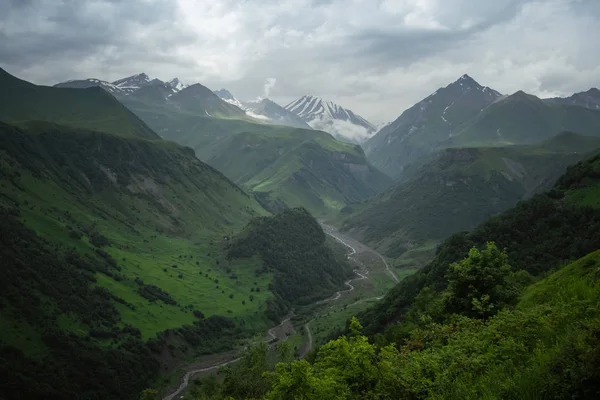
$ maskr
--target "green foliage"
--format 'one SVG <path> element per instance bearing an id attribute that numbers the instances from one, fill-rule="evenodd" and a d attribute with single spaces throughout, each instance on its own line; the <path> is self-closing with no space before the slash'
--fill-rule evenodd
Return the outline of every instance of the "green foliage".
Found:
<path id="1" fill-rule="evenodd" d="M 551 193 L 538 195 L 529 200 L 521 202 L 514 208 L 488 220 L 470 233 L 459 233 L 450 237 L 438 248 L 434 260 L 413 275 L 406 278 L 389 292 L 384 299 L 373 308 L 359 316 L 365 327 L 365 332 L 371 335 L 383 331 L 389 323 L 402 319 L 421 290 L 428 286 L 440 294 L 447 286 L 446 275 L 450 264 L 460 261 L 472 246 L 483 247 L 487 241 L 494 241 L 498 247 L 507 249 L 508 262 L 515 271 L 523 270 L 534 276 L 538 276 L 600 248 L 600 209 L 580 205 L 576 203 L 554 198 Z M 560 184 L 553 190 L 562 190 Z"/>
<path id="2" fill-rule="evenodd" d="M 351 273 L 344 261 L 337 259 L 333 252 L 326 246 L 325 234 L 315 219 L 305 209 L 289 209 L 273 217 L 265 217 L 254 220 L 246 227 L 242 235 L 234 240 L 229 248 L 228 257 L 235 258 L 253 257 L 256 253 L 261 257 L 264 267 L 263 272 L 275 272 L 272 290 L 280 301 L 270 304 L 269 317 L 276 320 L 287 313 L 288 304 L 307 304 L 318 298 L 326 297 L 338 288 Z"/>
<path id="3" fill-rule="evenodd" d="M 225 371 L 221 392 L 225 396 L 230 396 L 237 399 L 243 398 L 256 399 L 264 397 L 269 387 L 269 382 L 267 378 L 263 376 L 270 368 L 268 357 L 268 346 L 262 341 L 248 347 L 243 353 L 238 365 Z M 237 371 L 242 371 L 242 373 L 237 373 Z"/>
<path id="4" fill-rule="evenodd" d="M 140 398 L 140 400 L 159 400 L 158 393 L 156 390 L 152 389 L 146 389 L 141 393 Z"/>
<path id="5" fill-rule="evenodd" d="M 470 250 L 468 257 L 457 263 L 451 264 L 448 273 L 448 286 L 446 299 L 448 312 L 461 314 L 471 317 L 479 317 L 486 318 L 494 314 L 503 307 L 512 303 L 516 300 L 518 292 L 516 288 L 510 286 L 508 278 L 511 273 L 511 268 L 508 263 L 508 257 L 505 252 L 499 250 L 493 242 L 488 242 L 481 252 L 475 247 Z"/>
<path id="6" fill-rule="evenodd" d="M 27 324 L 40 333 L 39 343 L 28 343 L 27 346 L 39 346 L 44 349 L 42 358 L 30 358 L 18 348 L 18 337 L 7 335 L 4 326 L 0 342 L 0 397 L 7 398 L 131 398 L 151 382 L 158 370 L 158 364 L 146 344 L 140 340 L 140 331 L 120 324 L 120 316 L 112 301 L 117 299 L 109 291 L 93 285 L 95 271 L 110 271 L 110 267 L 93 258 L 68 250 L 61 249 L 39 237 L 5 210 L 0 209 L 0 252 L 4 277 L 0 282 L 0 303 L 3 315 L 12 324 Z M 70 327 L 64 326 L 65 316 L 72 322 Z"/>
<path id="7" fill-rule="evenodd" d="M 600 331 L 600 311 L 595 305 L 600 299 L 600 250 L 529 286 L 514 309 L 505 309 L 486 320 L 455 315 L 444 324 L 427 321 L 419 327 L 408 327 L 406 339 L 400 346 L 368 343 L 367 337 L 360 335 L 358 320 L 351 320 L 353 336 L 335 339 L 319 349 L 311 361 L 302 360 L 276 364 L 274 373 L 266 373 L 270 383 L 265 399 L 393 399 L 398 398 L 421 399 L 485 399 L 504 398 L 511 399 L 534 398 L 556 399 L 571 398 L 596 398 L 600 393 L 599 335 Z M 478 254 L 471 253 L 466 262 L 482 262 L 488 256 L 488 266 L 495 259 L 504 264 L 507 258 L 491 244 Z"/>

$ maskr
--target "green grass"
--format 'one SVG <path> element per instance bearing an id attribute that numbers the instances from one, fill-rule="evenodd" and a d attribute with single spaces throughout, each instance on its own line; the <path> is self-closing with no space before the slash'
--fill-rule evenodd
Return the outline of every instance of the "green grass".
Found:
<path id="1" fill-rule="evenodd" d="M 439 242 L 435 241 L 426 241 L 423 245 L 409 250 L 405 252 L 393 262 L 397 274 L 405 274 L 412 268 L 420 267 L 425 265 L 433 259 Z"/>
<path id="2" fill-rule="evenodd" d="M 573 191 L 567 192 L 566 196 L 566 200 L 575 203 L 585 206 L 597 208 L 600 208 L 600 185 L 596 184 L 596 185 Z"/>
<path id="3" fill-rule="evenodd" d="M 128 171 L 117 164 L 111 165 L 104 154 L 71 154 L 72 168 L 57 165 L 53 145 L 74 138 L 67 128 L 67 132 L 53 139 L 53 143 L 45 142 L 43 131 L 30 135 L 22 131 L 0 132 L 8 156 L 1 161 L 0 204 L 10 207 L 17 203 L 20 207 L 22 220 L 39 235 L 67 248 L 73 248 L 84 254 L 95 254 L 89 239 L 89 231 L 100 232 L 111 244 L 103 249 L 115 259 L 120 270 L 115 272 L 120 280 L 97 273 L 97 283 L 134 306 L 135 310 L 116 303 L 121 313 L 123 325 L 128 324 L 140 329 L 145 339 L 155 336 L 159 332 L 192 323 L 195 319 L 193 311 L 201 311 L 205 316 L 218 315 L 232 318 L 245 328 L 260 331 L 268 325 L 264 314 L 266 300 L 273 295 L 267 290 L 272 278 L 271 274 L 254 275 L 262 266 L 258 258 L 230 261 L 225 258 L 224 238 L 238 231 L 253 217 L 268 214 L 258 203 L 237 188 L 223 176 L 207 166 L 203 166 L 188 153 L 184 153 L 172 143 L 147 143 L 141 140 L 135 153 L 138 160 L 155 152 L 147 161 L 152 163 L 146 171 L 139 164 Z M 167 291 L 177 302 L 177 306 L 164 304 L 160 301 L 153 303 L 140 296 L 136 278 Z M 115 171 L 119 179 L 129 176 L 129 182 L 121 185 L 110 182 L 94 187 L 84 186 L 93 177 L 91 169 L 99 166 Z M 37 152 L 24 154 L 28 160 L 41 160 L 39 164 L 29 163 L 30 169 L 18 168 L 13 160 L 24 160 L 17 145 L 18 140 L 33 141 Z M 121 139 L 90 135 L 77 131 L 77 140 L 101 140 L 108 152 L 113 140 L 118 143 Z M 65 317 L 63 329 L 75 332 L 79 330 L 77 324 Z M 73 176 L 89 175 L 80 186 Z M 70 235 L 70 231 L 80 232 L 81 239 Z M 136 142 L 120 143 L 124 146 L 135 146 Z M 250 292 L 259 287 L 261 292 Z M 149 191 L 139 190 L 149 186 Z"/>

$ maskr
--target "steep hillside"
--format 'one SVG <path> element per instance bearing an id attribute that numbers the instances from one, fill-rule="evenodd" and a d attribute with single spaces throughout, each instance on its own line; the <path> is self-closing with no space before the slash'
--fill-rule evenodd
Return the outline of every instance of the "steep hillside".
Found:
<path id="1" fill-rule="evenodd" d="M 344 221 L 343 229 L 385 252 L 389 257 L 397 257 L 410 250 L 418 248 L 432 242 L 437 242 L 456 232 L 471 229 L 486 219 L 513 206 L 519 201 L 530 197 L 535 193 L 550 189 L 556 180 L 565 170 L 567 166 L 580 160 L 594 148 L 600 148 L 600 139 L 565 133 L 539 145 L 530 147 L 462 148 L 451 148 L 443 150 L 423 159 L 420 166 L 406 172 L 411 176 L 408 180 L 398 183 L 378 197 L 362 205 L 348 207 L 343 212 L 349 214 Z"/>
<path id="2" fill-rule="evenodd" d="M 158 139 L 158 137 L 148 126 L 121 104 L 111 95 L 104 90 L 97 87 L 85 89 L 58 88 L 39 86 L 21 80 L 0 69 L 0 84 L 2 91 L 0 98 L 0 121 L 11 122 L 17 122 L 32 120 L 46 121 L 81 128 L 97 130 L 126 137 L 139 137 L 149 139 Z"/>
<path id="3" fill-rule="evenodd" d="M 501 273 L 485 276 L 466 276 L 487 295 L 501 288 L 512 304 L 504 305 L 490 317 L 472 317 L 442 309 L 456 293 L 452 285 L 441 297 L 429 292 L 420 299 L 420 307 L 413 309 L 414 325 L 402 324 L 395 327 L 399 342 L 389 344 L 381 335 L 373 344 L 361 333 L 362 327 L 356 317 L 350 321 L 348 335 L 334 339 L 319 349 L 306 360 L 295 360 L 277 365 L 273 373 L 263 375 L 254 386 L 262 389 L 265 398 L 274 399 L 315 397 L 321 399 L 407 398 L 412 399 L 559 399 L 571 398 L 592 399 L 600 396 L 600 379 L 599 352 L 600 313 L 594 305 L 600 300 L 600 286 L 598 272 L 600 253 L 596 251 L 529 287 L 523 288 L 528 282 L 523 273 L 511 273 L 505 256 L 490 243 L 483 251 L 471 250 L 466 258 L 452 267 L 456 271 L 476 273 L 489 270 L 490 262 L 502 268 Z M 220 390 L 226 394 L 235 383 L 247 383 L 254 369 L 247 366 L 224 382 Z M 484 279 L 496 278 L 500 284 L 491 290 L 485 287 Z M 460 276 L 452 275 L 447 277 L 453 286 L 460 281 Z"/>
<path id="4" fill-rule="evenodd" d="M 562 131 L 572 131 L 583 135 L 600 136 L 600 110 L 593 110 L 583 107 L 559 104 L 550 104 L 534 96 L 520 91 L 514 94 L 496 102 L 485 109 L 478 115 L 467 123 L 460 132 L 453 136 L 450 143 L 454 145 L 491 145 L 514 144 L 529 144 L 546 139 Z"/>
<path id="5" fill-rule="evenodd" d="M 233 180 L 255 194 L 267 207 L 276 210 L 286 207 L 304 207 L 316 216 L 329 215 L 336 212 L 348 204 L 362 201 L 376 194 L 389 184 L 389 178 L 369 165 L 360 147 L 337 141 L 327 134 L 317 131 L 293 130 L 278 130 L 270 133 L 243 133 L 235 135 L 224 141 L 216 150 L 218 155 L 206 160 L 209 164 L 222 171 Z"/>
<path id="6" fill-rule="evenodd" d="M 497 91 L 480 85 L 468 75 L 464 75 L 450 85 L 440 89 L 402 113 L 396 120 L 385 126 L 364 144 L 365 151 L 371 162 L 378 168 L 392 177 L 397 177 L 401 175 L 405 166 L 432 152 L 441 147 L 455 134 L 460 130 L 463 124 L 501 96 Z"/>
<path id="7" fill-rule="evenodd" d="M 439 292 L 445 290 L 448 284 L 446 277 L 449 265 L 462 259 L 472 246 L 482 247 L 487 241 L 494 241 L 499 249 L 507 249 L 508 261 L 513 271 L 524 270 L 535 276 L 539 276 L 600 248 L 600 154 L 570 167 L 549 193 L 536 195 L 529 200 L 518 203 L 516 207 L 486 221 L 471 232 L 455 234 L 446 240 L 437 250 L 434 260 L 425 267 L 399 284 L 376 306 L 360 317 L 368 334 L 384 331 L 385 327 L 397 321 L 406 320 L 410 307 L 416 307 L 417 296 L 423 299 L 439 297 Z M 434 292 L 426 295 L 427 290 Z"/>
<path id="8" fill-rule="evenodd" d="M 266 214 L 259 204 L 218 172 L 196 159 L 192 151 L 167 142 L 124 138 L 103 133 L 35 122 L 27 129 L 0 124 L 0 208 L 18 218 L 8 226 L 12 233 L 3 239 L 2 259 L 10 277 L 0 295 L 3 309 L 2 337 L 0 348 L 18 360 L 19 369 L 3 372 L 3 383 L 34 377 L 33 364 L 44 376 L 34 376 L 41 385 L 56 381 L 62 386 L 53 386 L 58 398 L 68 398 L 73 391 L 106 398 L 131 398 L 158 373 L 159 365 L 146 359 L 163 359 L 162 370 L 171 368 L 173 362 L 191 352 L 212 352 L 231 347 L 235 338 L 244 333 L 226 316 L 248 321 L 247 330 L 263 329 L 267 321 L 254 313 L 264 313 L 270 292 L 266 289 L 249 302 L 247 293 L 257 285 L 266 288 L 270 281 L 269 274 L 254 278 L 259 265 L 253 260 L 236 263 L 221 262 L 221 239 L 242 228 L 251 218 Z M 132 386 L 106 383 L 100 370 L 108 370 L 122 374 L 139 373 L 138 380 L 125 378 Z M 13 240 L 18 231 L 23 234 L 16 240 L 25 247 L 16 255 Z M 72 294 L 64 285 L 72 285 L 90 293 Z M 81 365 L 73 361 L 76 354 L 92 358 Z M 30 290 L 40 273 L 40 293 Z M 96 308 L 104 310 L 105 315 L 89 320 Z M 48 391 L 44 386 L 32 385 L 33 393 Z M 156 341 L 152 348 L 143 343 L 155 337 Z M 36 243 L 47 240 L 47 251 Z M 69 376 L 56 376 L 54 371 L 63 371 Z M 220 337 L 219 341 L 208 340 L 214 334 Z M 112 343 L 121 343 L 111 354 Z M 43 273 L 60 280 L 45 279 Z"/>
<path id="9" fill-rule="evenodd" d="M 273 217 L 266 217 L 254 220 L 245 229 L 232 243 L 228 251 L 228 258 L 247 258 L 258 254 L 262 260 L 264 273 L 273 272 L 275 277 L 272 286 L 276 299 L 270 304 L 269 313 L 273 320 L 283 317 L 288 311 L 290 305 L 299 305 L 311 303 L 317 299 L 326 297 L 343 285 L 344 280 L 352 274 L 350 266 L 342 259 L 336 259 L 335 255 L 326 245 L 326 236 L 316 220 L 305 210 L 300 208 L 287 210 Z"/>

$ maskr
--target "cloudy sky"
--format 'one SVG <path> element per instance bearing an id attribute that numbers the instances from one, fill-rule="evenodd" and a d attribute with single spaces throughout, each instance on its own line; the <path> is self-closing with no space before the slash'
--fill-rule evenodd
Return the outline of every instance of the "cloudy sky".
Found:
<path id="1" fill-rule="evenodd" d="M 225 87 L 243 101 L 265 94 L 284 104 L 304 94 L 314 94 L 339 103 L 377 123 L 395 119 L 404 109 L 466 72 L 480 82 L 506 94 L 521 89 L 540 96 L 563 95 L 600 85 L 600 0 L 202 0 L 0 0 L 0 66 L 19 77 L 41 84 L 51 84 L 69 79 L 93 77 L 111 81 L 140 71 L 164 80 L 176 76 L 186 83 L 199 82 L 213 89 Z"/>

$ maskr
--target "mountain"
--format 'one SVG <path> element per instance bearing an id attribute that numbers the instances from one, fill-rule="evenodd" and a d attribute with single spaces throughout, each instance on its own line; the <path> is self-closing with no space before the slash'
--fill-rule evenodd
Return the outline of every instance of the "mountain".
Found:
<path id="1" fill-rule="evenodd" d="M 390 183 L 390 179 L 369 164 L 362 150 L 359 146 L 334 140 L 330 135 L 319 131 L 296 129 L 283 127 L 261 128 L 257 126 L 255 131 L 244 131 L 230 136 L 210 145 L 211 155 L 206 158 L 206 162 L 218 169 L 235 182 L 253 193 L 270 209 L 277 210 L 287 207 L 304 207 L 316 216 L 329 215 L 336 212 L 348 204 L 362 201 L 378 193 Z"/>
<path id="2" fill-rule="evenodd" d="M 600 111 L 577 106 L 560 104 L 552 104 L 544 101 L 535 96 L 519 91 L 511 95 L 496 101 L 462 126 L 460 131 L 449 140 L 447 144 L 452 146 L 475 145 L 532 144 L 549 138 L 563 131 L 569 131 L 584 135 L 600 136 Z"/>
<path id="3" fill-rule="evenodd" d="M 280 106 L 276 103 L 268 99 L 260 99 L 251 101 L 241 102 L 225 89 L 221 89 L 213 92 L 223 100 L 244 110 L 248 116 L 258 120 L 272 124 L 281 125 L 306 129 L 312 129 L 302 118 Z"/>
<path id="4" fill-rule="evenodd" d="M 515 207 L 487 220 L 470 232 L 457 233 L 445 240 L 437 250 L 435 258 L 425 267 L 399 284 L 375 307 L 360 317 L 368 334 L 383 331 L 387 325 L 395 324 L 410 315 L 408 310 L 416 304 L 417 295 L 424 290 L 432 290 L 428 298 L 436 298 L 447 286 L 446 276 L 450 265 L 461 260 L 473 246 L 480 248 L 490 241 L 494 241 L 498 248 L 507 250 L 508 262 L 514 271 L 524 270 L 537 277 L 548 271 L 559 269 L 564 265 L 600 248 L 600 155 L 596 155 L 569 167 L 550 191 L 519 203 Z"/>
<path id="5" fill-rule="evenodd" d="M 600 110 L 600 90 L 596 88 L 592 88 L 585 92 L 576 93 L 569 97 L 565 98 L 555 98 L 545 99 L 544 101 L 551 103 L 556 103 L 568 105 L 573 105 L 598 110 Z"/>
<path id="6" fill-rule="evenodd" d="M 205 115 L 209 117 L 246 117 L 243 110 L 222 100 L 208 88 L 200 84 L 194 84 L 185 88 L 169 97 L 169 101 L 180 109 L 200 115 Z"/>
<path id="7" fill-rule="evenodd" d="M 490 88 L 481 85 L 468 75 L 463 75 L 456 81 L 443 88 L 439 89 L 404 112 L 394 121 L 383 127 L 372 137 L 363 144 L 366 153 L 373 165 L 394 178 L 401 175 L 405 166 L 441 147 L 445 146 L 449 139 L 459 132 L 464 123 L 501 97 L 500 93 Z"/>
<path id="8" fill-rule="evenodd" d="M 112 84 L 123 90 L 128 91 L 134 91 L 149 84 L 151 82 L 149 76 L 143 73 L 138 74 L 123 78 L 112 82 Z"/>
<path id="9" fill-rule="evenodd" d="M 236 98 L 228 91 L 225 89 L 221 89 L 213 92 L 223 100 L 243 110 L 245 110 L 245 106 Z"/>
<path id="10" fill-rule="evenodd" d="M 61 88 L 67 88 L 84 89 L 94 87 L 99 87 L 116 96 L 125 94 L 124 90 L 109 82 L 93 78 L 87 78 L 89 79 L 76 80 L 72 80 L 56 84 L 54 87 Z"/>
<path id="11" fill-rule="evenodd" d="M 190 85 L 183 84 L 178 78 L 174 78 L 166 83 L 176 91 L 179 91 Z"/>
<path id="12" fill-rule="evenodd" d="M 181 360 L 196 355 L 230 350 L 238 341 L 270 326 L 265 312 L 267 303 L 277 305 L 269 288 L 274 276 L 270 273 L 256 275 L 263 267 L 256 258 L 228 259 L 223 244 L 254 218 L 269 214 L 258 202 L 219 172 L 196 158 L 192 150 L 161 139 L 109 94 L 100 88 L 76 89 L 35 86 L 1 71 L 0 146 L 2 153 L 0 164 L 0 255 L 4 276 L 0 283 L 0 398 L 139 398 L 139 392 L 156 379 L 159 372 L 169 372 Z M 150 133 L 143 135 L 131 127 L 143 127 Z M 280 301 L 294 302 L 285 296 Z"/>
<path id="13" fill-rule="evenodd" d="M 303 119 L 272 101 L 266 98 L 258 100 L 244 102 L 243 105 L 246 111 L 246 114 L 254 118 L 274 124 L 306 129 L 313 129 Z"/>
<path id="14" fill-rule="evenodd" d="M 90 87 L 85 89 L 59 88 L 39 86 L 21 80 L 0 69 L 0 84 L 3 88 L 3 92 L 0 98 L 0 120 L 15 123 L 32 120 L 45 121 L 80 128 L 91 129 L 122 136 L 155 139 L 160 137 L 135 115 L 104 90 L 97 87 Z"/>
<path id="15" fill-rule="evenodd" d="M 568 166 L 582 159 L 595 149 L 600 149 L 600 138 L 583 136 L 570 133 L 564 133 L 534 146 L 485 147 L 475 148 L 451 148 L 440 150 L 424 158 L 420 166 L 411 171 L 407 180 L 397 183 L 379 196 L 361 205 L 347 207 L 344 211 L 347 215 L 342 228 L 394 258 L 401 256 L 405 260 L 427 248 L 433 251 L 432 243 L 436 243 L 456 232 L 472 229 L 486 219 L 512 207 L 518 202 L 550 188 Z"/>
<path id="16" fill-rule="evenodd" d="M 181 90 L 188 86 L 181 83 L 179 79 L 175 78 L 167 82 L 164 82 L 158 79 L 150 79 L 148 75 L 144 73 L 140 73 L 132 76 L 120 79 L 111 83 L 93 78 L 78 80 L 72 80 L 59 83 L 53 87 L 66 88 L 79 88 L 100 87 L 117 97 L 121 97 L 136 93 L 140 90 L 152 86 L 164 87 L 169 89 L 168 94 L 172 94 Z"/>
<path id="17" fill-rule="evenodd" d="M 326 101 L 320 98 L 313 96 L 304 96 L 284 106 L 284 108 L 300 117 L 310 125 L 313 129 L 322 130 L 330 133 L 339 139 L 357 143 L 361 143 L 371 135 L 376 127 L 363 118 L 349 110 L 342 107 L 330 101 Z"/>

